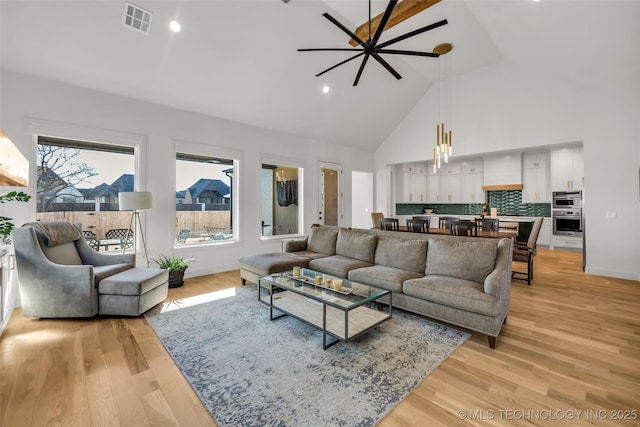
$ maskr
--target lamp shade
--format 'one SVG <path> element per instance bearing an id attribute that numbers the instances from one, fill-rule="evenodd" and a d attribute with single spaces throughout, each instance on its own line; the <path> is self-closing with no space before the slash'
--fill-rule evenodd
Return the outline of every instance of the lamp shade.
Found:
<path id="1" fill-rule="evenodd" d="M 152 192 L 118 192 L 119 204 L 119 210 L 133 210 L 148 209 L 152 208 Z"/>

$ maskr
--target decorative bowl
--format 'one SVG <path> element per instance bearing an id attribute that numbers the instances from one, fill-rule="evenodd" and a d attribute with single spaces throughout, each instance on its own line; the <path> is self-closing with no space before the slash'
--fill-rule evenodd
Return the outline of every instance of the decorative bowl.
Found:
<path id="1" fill-rule="evenodd" d="M 432 214 L 433 213 L 433 209 L 424 209 L 424 213 L 428 214 Z"/>

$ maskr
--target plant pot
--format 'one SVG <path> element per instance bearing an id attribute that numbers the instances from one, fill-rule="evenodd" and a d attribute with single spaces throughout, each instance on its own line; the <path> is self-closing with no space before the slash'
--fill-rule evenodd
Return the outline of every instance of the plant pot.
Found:
<path id="1" fill-rule="evenodd" d="M 169 288 L 174 288 L 182 286 L 184 283 L 183 279 L 185 270 L 186 270 L 186 266 L 185 268 L 176 270 L 169 270 L 169 278 L 168 282 L 169 284 Z"/>

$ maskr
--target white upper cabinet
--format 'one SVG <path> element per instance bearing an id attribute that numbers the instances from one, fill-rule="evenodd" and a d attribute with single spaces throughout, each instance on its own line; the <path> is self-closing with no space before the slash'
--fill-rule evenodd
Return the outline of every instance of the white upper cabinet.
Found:
<path id="1" fill-rule="evenodd" d="M 522 173 L 523 188 L 522 193 L 522 203 L 551 203 L 550 178 L 550 153 L 547 151 L 540 151 L 538 152 L 527 152 L 523 154 L 522 159 L 523 168 Z"/>
<path id="2" fill-rule="evenodd" d="M 460 162 L 450 162 L 445 164 L 443 163 L 440 169 L 440 202 L 458 203 L 462 203 L 462 176 L 461 174 L 462 166 Z"/>
<path id="3" fill-rule="evenodd" d="M 481 159 L 466 161 L 462 161 L 462 202 L 467 203 L 484 203 L 485 199 L 485 193 L 482 188 L 483 184 L 483 163 Z"/>
<path id="4" fill-rule="evenodd" d="M 483 162 L 480 158 L 476 160 L 462 161 L 462 173 L 465 174 L 478 173 L 482 173 L 483 171 Z"/>
<path id="5" fill-rule="evenodd" d="M 579 147 L 570 147 L 551 150 L 551 191 L 578 190 L 583 190 L 584 165 L 583 151 L 581 146 Z"/>
<path id="6" fill-rule="evenodd" d="M 422 203 L 427 202 L 427 169 L 426 162 L 423 163 L 419 162 L 417 163 L 410 163 L 397 165 L 396 170 L 397 174 L 396 191 L 396 202 L 401 203 Z"/>

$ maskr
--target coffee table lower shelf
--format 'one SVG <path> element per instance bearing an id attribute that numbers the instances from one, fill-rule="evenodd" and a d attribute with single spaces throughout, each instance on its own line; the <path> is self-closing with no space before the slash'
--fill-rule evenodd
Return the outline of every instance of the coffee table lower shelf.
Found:
<path id="1" fill-rule="evenodd" d="M 339 342 L 347 342 L 357 338 L 383 322 L 391 318 L 391 307 L 385 312 L 379 308 L 383 305 L 373 301 L 369 301 L 347 308 L 340 306 L 341 295 L 328 292 L 324 294 L 320 293 L 313 297 L 288 290 L 280 289 L 276 286 L 268 286 L 269 290 L 264 300 L 260 294 L 262 286 L 258 286 L 259 300 L 270 307 L 270 319 L 274 320 L 287 315 L 293 317 L 318 329 L 323 332 L 323 348 L 325 349 Z M 367 306 L 371 304 L 375 305 L 380 309 L 374 309 Z M 327 342 L 327 336 L 334 337 L 333 341 Z M 274 310 L 283 313 L 274 315 Z"/>

